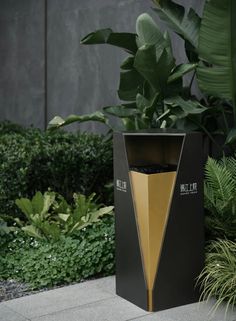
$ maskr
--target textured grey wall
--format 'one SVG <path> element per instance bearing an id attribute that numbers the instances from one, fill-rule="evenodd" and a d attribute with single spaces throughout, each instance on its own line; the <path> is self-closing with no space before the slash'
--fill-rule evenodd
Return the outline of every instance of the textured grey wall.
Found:
<path id="1" fill-rule="evenodd" d="M 54 115 L 59 114 L 65 116 L 72 113 L 81 114 L 92 112 L 105 105 L 114 104 L 118 101 L 116 92 L 119 80 L 119 66 L 125 55 L 118 49 L 107 46 L 80 46 L 80 39 L 89 32 L 108 26 L 117 31 L 135 31 L 135 22 L 138 15 L 143 12 L 150 12 L 154 18 L 155 16 L 150 9 L 152 1 L 143 0 L 48 0 L 47 23 L 47 39 L 45 39 L 45 15 L 44 0 L 0 0 L 0 119 L 9 119 L 26 125 L 33 124 L 38 127 L 44 127 L 45 120 L 50 120 Z M 183 44 L 178 38 L 174 36 L 174 49 L 178 60 L 184 60 L 183 49 Z M 187 6 L 192 6 L 200 11 L 204 0 L 179 0 L 178 2 Z M 101 130 L 101 126 L 93 122 L 83 125 L 81 129 Z M 45 74 L 44 46 L 46 40 L 47 47 L 47 69 Z M 47 80 L 47 89 L 46 96 L 44 91 L 46 74 Z M 46 107 L 47 111 L 46 116 L 44 112 Z"/>
<path id="2" fill-rule="evenodd" d="M 28 125 L 33 124 L 38 127 L 43 127 L 44 121 L 44 108 L 45 104 L 44 97 L 44 0 L 0 0 L 0 119 L 7 119 Z"/>

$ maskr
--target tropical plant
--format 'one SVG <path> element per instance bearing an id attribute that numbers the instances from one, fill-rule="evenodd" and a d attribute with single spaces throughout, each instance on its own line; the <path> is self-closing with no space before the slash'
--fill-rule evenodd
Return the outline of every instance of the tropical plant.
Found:
<path id="1" fill-rule="evenodd" d="M 16 223 L 20 226 L 22 231 L 31 236 L 38 239 L 49 239 L 58 240 L 62 235 L 71 236 L 75 234 L 82 229 L 100 220 L 102 216 L 113 213 L 113 206 L 103 207 L 94 201 L 95 193 L 86 198 L 83 194 L 74 194 L 74 203 L 70 206 L 62 195 L 49 191 L 42 194 L 41 192 L 37 192 L 31 200 L 25 198 L 17 199 L 15 204 L 19 207 L 26 217 L 27 221 L 26 223 L 17 218 L 15 219 Z"/>
<path id="2" fill-rule="evenodd" d="M 71 115 L 65 120 L 57 116 L 49 124 L 51 128 L 60 127 L 75 121 L 94 120 L 101 121 L 109 125 L 109 119 L 107 115 L 117 116 L 122 120 L 124 128 L 129 129 L 136 129 L 170 127 L 177 126 L 178 121 L 188 120 L 195 129 L 201 114 L 207 110 L 199 101 L 194 101 L 190 91 L 191 83 L 187 91 L 183 86 L 183 76 L 193 70 L 197 67 L 196 63 L 190 63 L 177 65 L 172 50 L 172 46 L 168 32 L 162 33 L 159 27 L 149 15 L 145 13 L 139 16 L 136 23 L 136 34 L 128 33 L 118 33 L 114 32 L 110 29 L 104 29 L 91 33 L 81 40 L 81 44 L 108 44 L 120 47 L 130 54 L 121 65 L 120 82 L 118 93 L 119 98 L 124 102 L 118 106 L 108 106 L 103 108 L 103 113 L 99 112 L 91 115 L 79 116 Z M 197 14 L 195 19 L 199 20 Z M 194 122 L 190 121 L 193 117 Z"/>
<path id="3" fill-rule="evenodd" d="M 116 33 L 109 29 L 104 29 L 91 33 L 81 40 L 81 44 L 108 44 L 120 47 L 130 54 L 121 66 L 121 74 L 118 94 L 121 100 L 129 102 L 118 106 L 103 107 L 103 113 L 99 112 L 91 115 L 80 116 L 72 115 L 65 119 L 57 116 L 50 122 L 49 127 L 56 128 L 66 125 L 75 121 L 98 120 L 109 125 L 108 113 L 121 118 L 126 129 L 134 129 L 154 127 L 174 127 L 187 130 L 197 129 L 204 131 L 219 148 L 219 144 L 214 139 L 214 134 L 223 136 L 223 144 L 229 144 L 234 146 L 236 139 L 236 88 L 235 82 L 236 76 L 236 48 L 234 44 L 234 39 L 236 27 L 235 16 L 236 8 L 235 0 L 207 0 L 205 6 L 202 18 L 191 8 L 188 12 L 180 5 L 170 0 L 153 0 L 156 6 L 154 10 L 167 27 L 184 39 L 186 52 L 190 63 L 176 65 L 172 52 L 171 44 L 167 31 L 163 34 L 151 18 L 146 14 L 141 15 L 137 20 L 136 29 L 137 34 L 123 33 Z M 191 84 L 197 72 L 197 82 L 205 95 L 204 99 L 199 100 L 191 94 Z M 190 84 L 184 89 L 182 85 L 182 77 L 190 71 L 194 71 Z"/>
<path id="4" fill-rule="evenodd" d="M 211 243 L 207 248 L 206 261 L 206 265 L 199 278 L 197 282 L 201 284 L 202 292 L 201 299 L 206 300 L 210 299 L 211 297 L 215 297 L 217 300 L 212 310 L 216 310 L 221 303 L 226 303 L 226 312 L 231 306 L 232 308 L 236 307 L 236 243 L 232 241 L 226 240 L 218 240 Z"/>
<path id="5" fill-rule="evenodd" d="M 236 47 L 234 43 L 236 26 L 236 3 L 232 0 L 226 0 L 222 1 L 218 0 L 207 0 L 205 6 L 199 36 L 199 43 L 198 50 L 201 61 L 198 65 L 197 72 L 197 77 L 198 83 L 203 92 L 207 94 L 221 99 L 227 103 L 227 107 L 221 104 L 217 105 L 223 116 L 223 131 L 226 136 L 226 143 L 233 144 L 236 140 Z M 227 119 L 226 114 L 228 113 L 233 114 L 233 120 Z"/>
<path id="6" fill-rule="evenodd" d="M 236 241 L 236 159 L 233 157 L 223 157 L 221 160 L 217 161 L 211 158 L 209 158 L 206 164 L 205 169 L 204 196 L 205 194 L 205 207 L 208 211 L 208 215 L 206 217 L 206 225 L 210 232 L 211 236 L 216 237 L 228 238 Z"/>

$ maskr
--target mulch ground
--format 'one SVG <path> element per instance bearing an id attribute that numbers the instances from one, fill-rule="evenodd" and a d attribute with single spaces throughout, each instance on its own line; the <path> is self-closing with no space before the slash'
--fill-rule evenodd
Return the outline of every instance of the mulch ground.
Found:
<path id="1" fill-rule="evenodd" d="M 8 280 L 6 281 L 0 281 L 0 302 L 9 300 L 36 293 L 43 291 L 47 290 L 45 289 L 43 289 L 39 291 L 33 291 L 28 288 L 26 284 L 22 283 L 12 280 Z"/>

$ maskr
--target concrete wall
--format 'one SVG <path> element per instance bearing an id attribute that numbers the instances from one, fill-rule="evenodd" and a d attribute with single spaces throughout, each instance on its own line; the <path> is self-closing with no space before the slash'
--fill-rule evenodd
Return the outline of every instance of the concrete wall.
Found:
<path id="1" fill-rule="evenodd" d="M 43 129 L 45 125 L 55 114 L 65 116 L 72 113 L 79 114 L 89 113 L 98 109 L 105 105 L 114 104 L 118 101 L 116 92 L 119 80 L 119 66 L 125 55 L 121 50 L 108 46 L 80 46 L 80 39 L 88 33 L 96 29 L 109 27 L 117 31 L 135 31 L 135 22 L 138 15 L 143 12 L 149 12 L 155 17 L 151 10 L 152 2 L 145 0 L 38 0 L 0 0 L 0 119 L 7 119 L 27 125 L 32 124 Z M 180 39 L 174 36 L 174 49 L 178 60 L 184 60 L 183 45 Z M 191 6 L 200 11 L 204 0 L 179 0 L 178 2 L 187 6 Z M 101 130 L 101 126 L 93 122 L 83 125 L 81 129 Z"/>

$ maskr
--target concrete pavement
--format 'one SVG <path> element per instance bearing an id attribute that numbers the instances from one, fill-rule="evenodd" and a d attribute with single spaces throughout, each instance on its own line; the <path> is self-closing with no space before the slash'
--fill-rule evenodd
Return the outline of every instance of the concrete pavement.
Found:
<path id="1" fill-rule="evenodd" d="M 107 277 L 101 279 L 89 281 L 44 292 L 0 303 L 0 321 L 95 321 L 209 321 L 236 321 L 236 311 L 230 311 L 226 318 L 222 307 L 214 315 L 208 314 L 214 302 L 192 304 L 155 313 L 148 313 L 125 300 L 115 295 L 115 281 L 114 277 Z"/>

